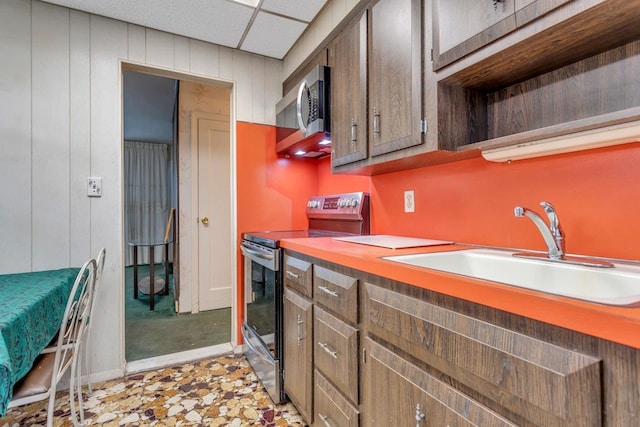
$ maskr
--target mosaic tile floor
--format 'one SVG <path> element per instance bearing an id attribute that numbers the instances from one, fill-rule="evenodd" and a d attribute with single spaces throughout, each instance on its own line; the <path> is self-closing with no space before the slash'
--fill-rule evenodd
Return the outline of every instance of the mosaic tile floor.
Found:
<path id="1" fill-rule="evenodd" d="M 92 394 L 85 397 L 85 419 L 92 425 L 113 427 L 118 426 L 213 426 L 252 426 L 275 427 L 286 426 L 303 427 L 307 426 L 290 403 L 275 406 L 242 355 L 231 355 L 214 359 L 207 359 L 188 364 L 135 375 L 94 385 Z M 5 418 L 0 418 L 0 427 L 46 426 L 46 400 L 33 404 L 11 409 Z M 68 392 L 60 392 L 57 398 L 53 425 L 59 427 L 72 425 L 69 419 Z"/>

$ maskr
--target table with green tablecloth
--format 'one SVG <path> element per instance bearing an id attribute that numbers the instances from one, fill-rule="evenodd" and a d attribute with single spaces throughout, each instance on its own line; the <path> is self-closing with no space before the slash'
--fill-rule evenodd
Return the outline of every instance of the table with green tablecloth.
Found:
<path id="1" fill-rule="evenodd" d="M 25 273 L 0 275 L 0 416 L 4 416 L 12 395 L 14 384 L 28 373 L 35 359 L 57 334 L 61 324 L 68 298 L 79 270 L 78 268 L 66 268 L 64 269 Z"/>

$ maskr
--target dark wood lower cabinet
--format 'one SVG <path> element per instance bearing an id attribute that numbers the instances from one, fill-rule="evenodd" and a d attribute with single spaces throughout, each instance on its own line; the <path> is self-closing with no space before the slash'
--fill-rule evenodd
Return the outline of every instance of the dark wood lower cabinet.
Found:
<path id="1" fill-rule="evenodd" d="M 640 425 L 640 350 L 502 311 L 296 253 L 296 257 L 313 265 L 323 286 L 344 281 L 334 279 L 347 277 L 353 286 L 331 290 L 357 289 L 358 299 L 352 308 L 360 322 L 353 323 L 329 306 L 313 301 L 285 288 L 285 389 L 305 419 L 314 426 L 353 427 L 403 426 L 412 427 L 496 426 L 547 427 L 627 427 Z"/>
<path id="2" fill-rule="evenodd" d="M 289 397 L 301 414 L 308 422 L 312 424 L 313 383 L 313 306 L 311 301 L 285 287 L 284 294 L 284 389 Z"/>
<path id="3" fill-rule="evenodd" d="M 314 404 L 314 412 L 315 426 L 328 427 L 359 427 L 359 412 L 317 369 L 315 375 Z"/>
<path id="4" fill-rule="evenodd" d="M 447 426 L 451 427 L 466 426 L 516 427 L 516 425 L 407 361 L 388 349 L 368 338 L 363 345 L 366 353 L 364 364 L 365 382 L 368 386 L 363 389 L 363 425 L 368 427 L 385 426 L 411 427 L 434 426 Z"/>

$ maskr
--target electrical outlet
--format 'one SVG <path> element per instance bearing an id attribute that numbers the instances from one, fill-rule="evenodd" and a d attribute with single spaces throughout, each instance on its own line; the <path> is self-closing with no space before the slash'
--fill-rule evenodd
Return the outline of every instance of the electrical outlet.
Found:
<path id="1" fill-rule="evenodd" d="M 100 177 L 89 177 L 88 180 L 87 195 L 90 197 L 101 197 L 102 195 L 102 178 Z"/>
<path id="2" fill-rule="evenodd" d="M 415 207 L 414 190 L 408 190 L 404 192 L 404 211 L 407 212 L 415 212 Z"/>

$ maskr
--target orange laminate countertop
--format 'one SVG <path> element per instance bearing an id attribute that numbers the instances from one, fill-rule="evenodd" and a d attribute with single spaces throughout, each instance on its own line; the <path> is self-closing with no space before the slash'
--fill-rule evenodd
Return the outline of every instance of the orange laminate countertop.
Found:
<path id="1" fill-rule="evenodd" d="M 280 242 L 283 248 L 379 276 L 498 309 L 611 341 L 640 349 L 640 308 L 628 308 L 602 305 L 516 287 L 408 265 L 382 259 L 381 257 L 416 253 L 437 252 L 468 248 L 468 246 L 454 245 L 424 247 L 405 249 L 389 249 L 380 247 L 337 241 L 330 237 L 315 238 L 285 239 Z"/>

